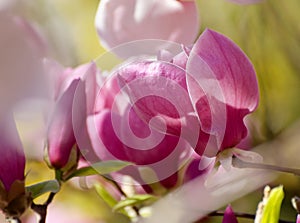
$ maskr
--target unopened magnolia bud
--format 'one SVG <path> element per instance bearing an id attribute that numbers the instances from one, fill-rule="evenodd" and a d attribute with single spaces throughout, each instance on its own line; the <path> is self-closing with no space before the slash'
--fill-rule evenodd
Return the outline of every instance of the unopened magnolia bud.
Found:
<path id="1" fill-rule="evenodd" d="M 4 212 L 6 216 L 11 217 L 18 217 L 26 210 L 29 205 L 30 201 L 30 197 L 25 191 L 24 181 L 25 157 L 22 145 L 15 125 L 14 120 L 11 114 L 5 116 L 0 122 L 0 154 L 1 152 L 0 161 L 0 209 Z"/>

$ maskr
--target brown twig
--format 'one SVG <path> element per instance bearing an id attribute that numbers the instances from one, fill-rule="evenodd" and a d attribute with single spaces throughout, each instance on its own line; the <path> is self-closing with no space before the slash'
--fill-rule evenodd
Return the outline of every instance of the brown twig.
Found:
<path id="1" fill-rule="evenodd" d="M 46 221 L 47 212 L 48 206 L 53 200 L 56 194 L 57 193 L 50 193 L 50 194 L 47 200 L 44 204 L 35 204 L 33 201 L 31 205 L 32 210 L 36 212 L 38 215 L 39 213 L 40 218 L 39 223 L 45 223 Z"/>

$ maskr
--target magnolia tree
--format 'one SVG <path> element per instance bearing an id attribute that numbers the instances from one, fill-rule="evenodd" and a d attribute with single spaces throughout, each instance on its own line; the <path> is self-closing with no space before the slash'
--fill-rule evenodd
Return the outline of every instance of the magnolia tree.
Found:
<path id="1" fill-rule="evenodd" d="M 95 28 L 99 34 L 100 42 L 108 51 L 93 61 L 73 68 L 66 68 L 47 54 L 48 42 L 30 22 L 14 14 L 14 3 L 4 3 L 1 9 L 1 39 L 1 74 L 0 145 L 0 208 L 7 222 L 101 222 L 88 215 L 83 216 L 63 205 L 54 203 L 57 195 L 70 192 L 61 189 L 68 182 L 75 184 L 76 179 L 89 190 L 95 190 L 115 214 L 123 215 L 122 222 L 204 222 L 212 216 L 221 216 L 223 223 L 238 223 L 237 217 L 254 219 L 255 222 L 287 222 L 280 219 L 280 208 L 284 195 L 282 186 L 272 188 L 265 186 L 276 178 L 275 170 L 300 175 L 300 170 L 265 163 L 265 153 L 259 148 L 252 149 L 248 124 L 249 116 L 259 105 L 259 87 L 255 69 L 249 58 L 235 42 L 217 30 L 206 28 L 200 32 L 200 18 L 196 1 L 157 0 L 101 0 L 95 19 Z M 54 178 L 32 184 L 25 183 L 30 171 L 25 173 L 25 165 L 32 157 L 26 158 L 16 125 L 16 115 L 23 112 L 21 104 L 27 108 L 30 100 L 42 101 L 45 133 L 35 134 L 35 138 L 44 142 L 44 159 L 50 171 L 54 171 Z M 256 213 L 235 213 L 229 203 L 265 185 L 263 200 L 258 204 Z M 257 3 L 261 1 L 241 1 L 230 1 L 242 4 Z M 46 194 L 47 198 L 44 203 L 39 203 L 37 198 Z M 295 196 L 293 203 L 297 211 L 299 201 Z M 42 149 L 33 153 L 43 153 Z"/>

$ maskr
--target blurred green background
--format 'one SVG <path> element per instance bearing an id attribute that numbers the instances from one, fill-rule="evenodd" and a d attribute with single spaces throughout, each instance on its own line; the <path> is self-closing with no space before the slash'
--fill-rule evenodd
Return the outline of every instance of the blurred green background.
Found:
<path id="1" fill-rule="evenodd" d="M 201 31 L 207 28 L 216 30 L 226 35 L 236 42 L 246 53 L 252 61 L 256 69 L 258 76 L 261 96 L 259 108 L 252 116 L 250 123 L 251 135 L 268 162 L 279 165 L 300 168 L 300 157 L 298 157 L 300 149 L 300 127 L 299 123 L 300 111 L 300 0 L 266 0 L 259 4 L 251 5 L 238 5 L 222 0 L 197 0 L 201 19 Z M 25 1 L 16 9 L 40 26 L 50 45 L 49 49 L 52 56 L 66 66 L 74 66 L 91 61 L 106 51 L 101 46 L 94 25 L 94 19 L 99 0 L 35 0 L 33 1 Z M 69 185 L 64 189 L 71 191 L 72 196 L 64 195 L 56 197 L 67 204 L 78 205 L 93 215 L 108 222 L 124 222 L 113 215 L 103 201 L 92 192 L 82 192 Z M 295 195 L 300 195 L 300 182 L 299 177 L 283 174 L 272 185 L 284 184 L 286 194 L 281 215 L 282 219 L 294 221 L 296 213 L 291 206 L 290 198 Z M 262 188 L 252 194 L 233 203 L 234 210 L 240 212 L 255 213 L 256 207 L 262 196 Z M 31 161 L 26 168 L 31 170 L 28 179 L 28 183 L 32 183 L 43 178 L 50 179 L 49 170 L 44 165 Z M 209 222 L 221 222 L 221 218 L 213 218 Z M 37 164 L 39 171 L 35 172 Z M 92 205 L 92 209 L 86 207 Z M 252 222 L 247 220 L 242 222 Z"/>

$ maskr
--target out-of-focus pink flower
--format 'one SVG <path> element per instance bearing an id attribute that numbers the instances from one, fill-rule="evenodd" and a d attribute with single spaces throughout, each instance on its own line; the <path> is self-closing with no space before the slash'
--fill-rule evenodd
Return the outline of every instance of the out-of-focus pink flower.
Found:
<path id="1" fill-rule="evenodd" d="M 225 211 L 224 216 L 222 222 L 223 223 L 238 223 L 237 219 L 230 205 L 228 205 Z"/>
<path id="2" fill-rule="evenodd" d="M 101 42 L 106 48 L 110 49 L 124 43 L 136 40 L 151 39 L 156 39 L 167 40 L 187 45 L 192 44 L 196 37 L 200 28 L 197 7 L 195 1 L 160 0 L 102 0 L 99 5 L 95 21 L 97 30 L 100 37 Z"/>
<path id="3" fill-rule="evenodd" d="M 233 42 L 223 35 L 211 30 L 205 30 L 191 49 L 184 48 L 184 52 L 178 55 L 168 62 L 164 61 L 152 61 L 132 62 L 125 65 L 118 70 L 119 79 L 123 89 L 127 92 L 136 109 L 137 115 L 160 131 L 165 128 L 167 133 L 183 137 L 187 140 L 199 155 L 205 155 L 214 156 L 221 150 L 235 146 L 246 136 L 247 130 L 243 121 L 244 117 L 257 107 L 259 95 L 256 74 L 250 61 L 242 51 Z M 157 115 L 161 119 L 151 120 Z"/>
<path id="4" fill-rule="evenodd" d="M 1 31 L 0 40 L 0 68 L 1 72 L 0 79 L 0 100 L 1 104 L 0 111 L 0 116 L 13 108 L 20 101 L 29 97 L 36 96 L 45 96 L 46 92 L 45 88 L 46 84 L 42 69 L 42 64 L 41 59 L 45 53 L 45 46 L 42 44 L 43 40 L 31 25 L 22 18 L 14 16 L 0 10 L 0 27 Z"/>
<path id="5" fill-rule="evenodd" d="M 64 69 L 59 65 L 52 61 L 47 61 L 48 74 L 51 76 L 53 85 L 53 98 L 55 102 L 54 108 L 50 116 L 47 135 L 47 146 L 50 164 L 56 168 L 63 168 L 68 162 L 72 149 L 75 144 L 79 144 L 80 147 L 83 144 L 87 143 L 86 138 L 88 139 L 87 133 L 83 135 L 86 131 L 85 123 L 87 115 L 93 113 L 94 103 L 97 92 L 97 84 L 96 77 L 98 71 L 94 63 L 83 65 L 75 69 L 68 68 Z"/>

